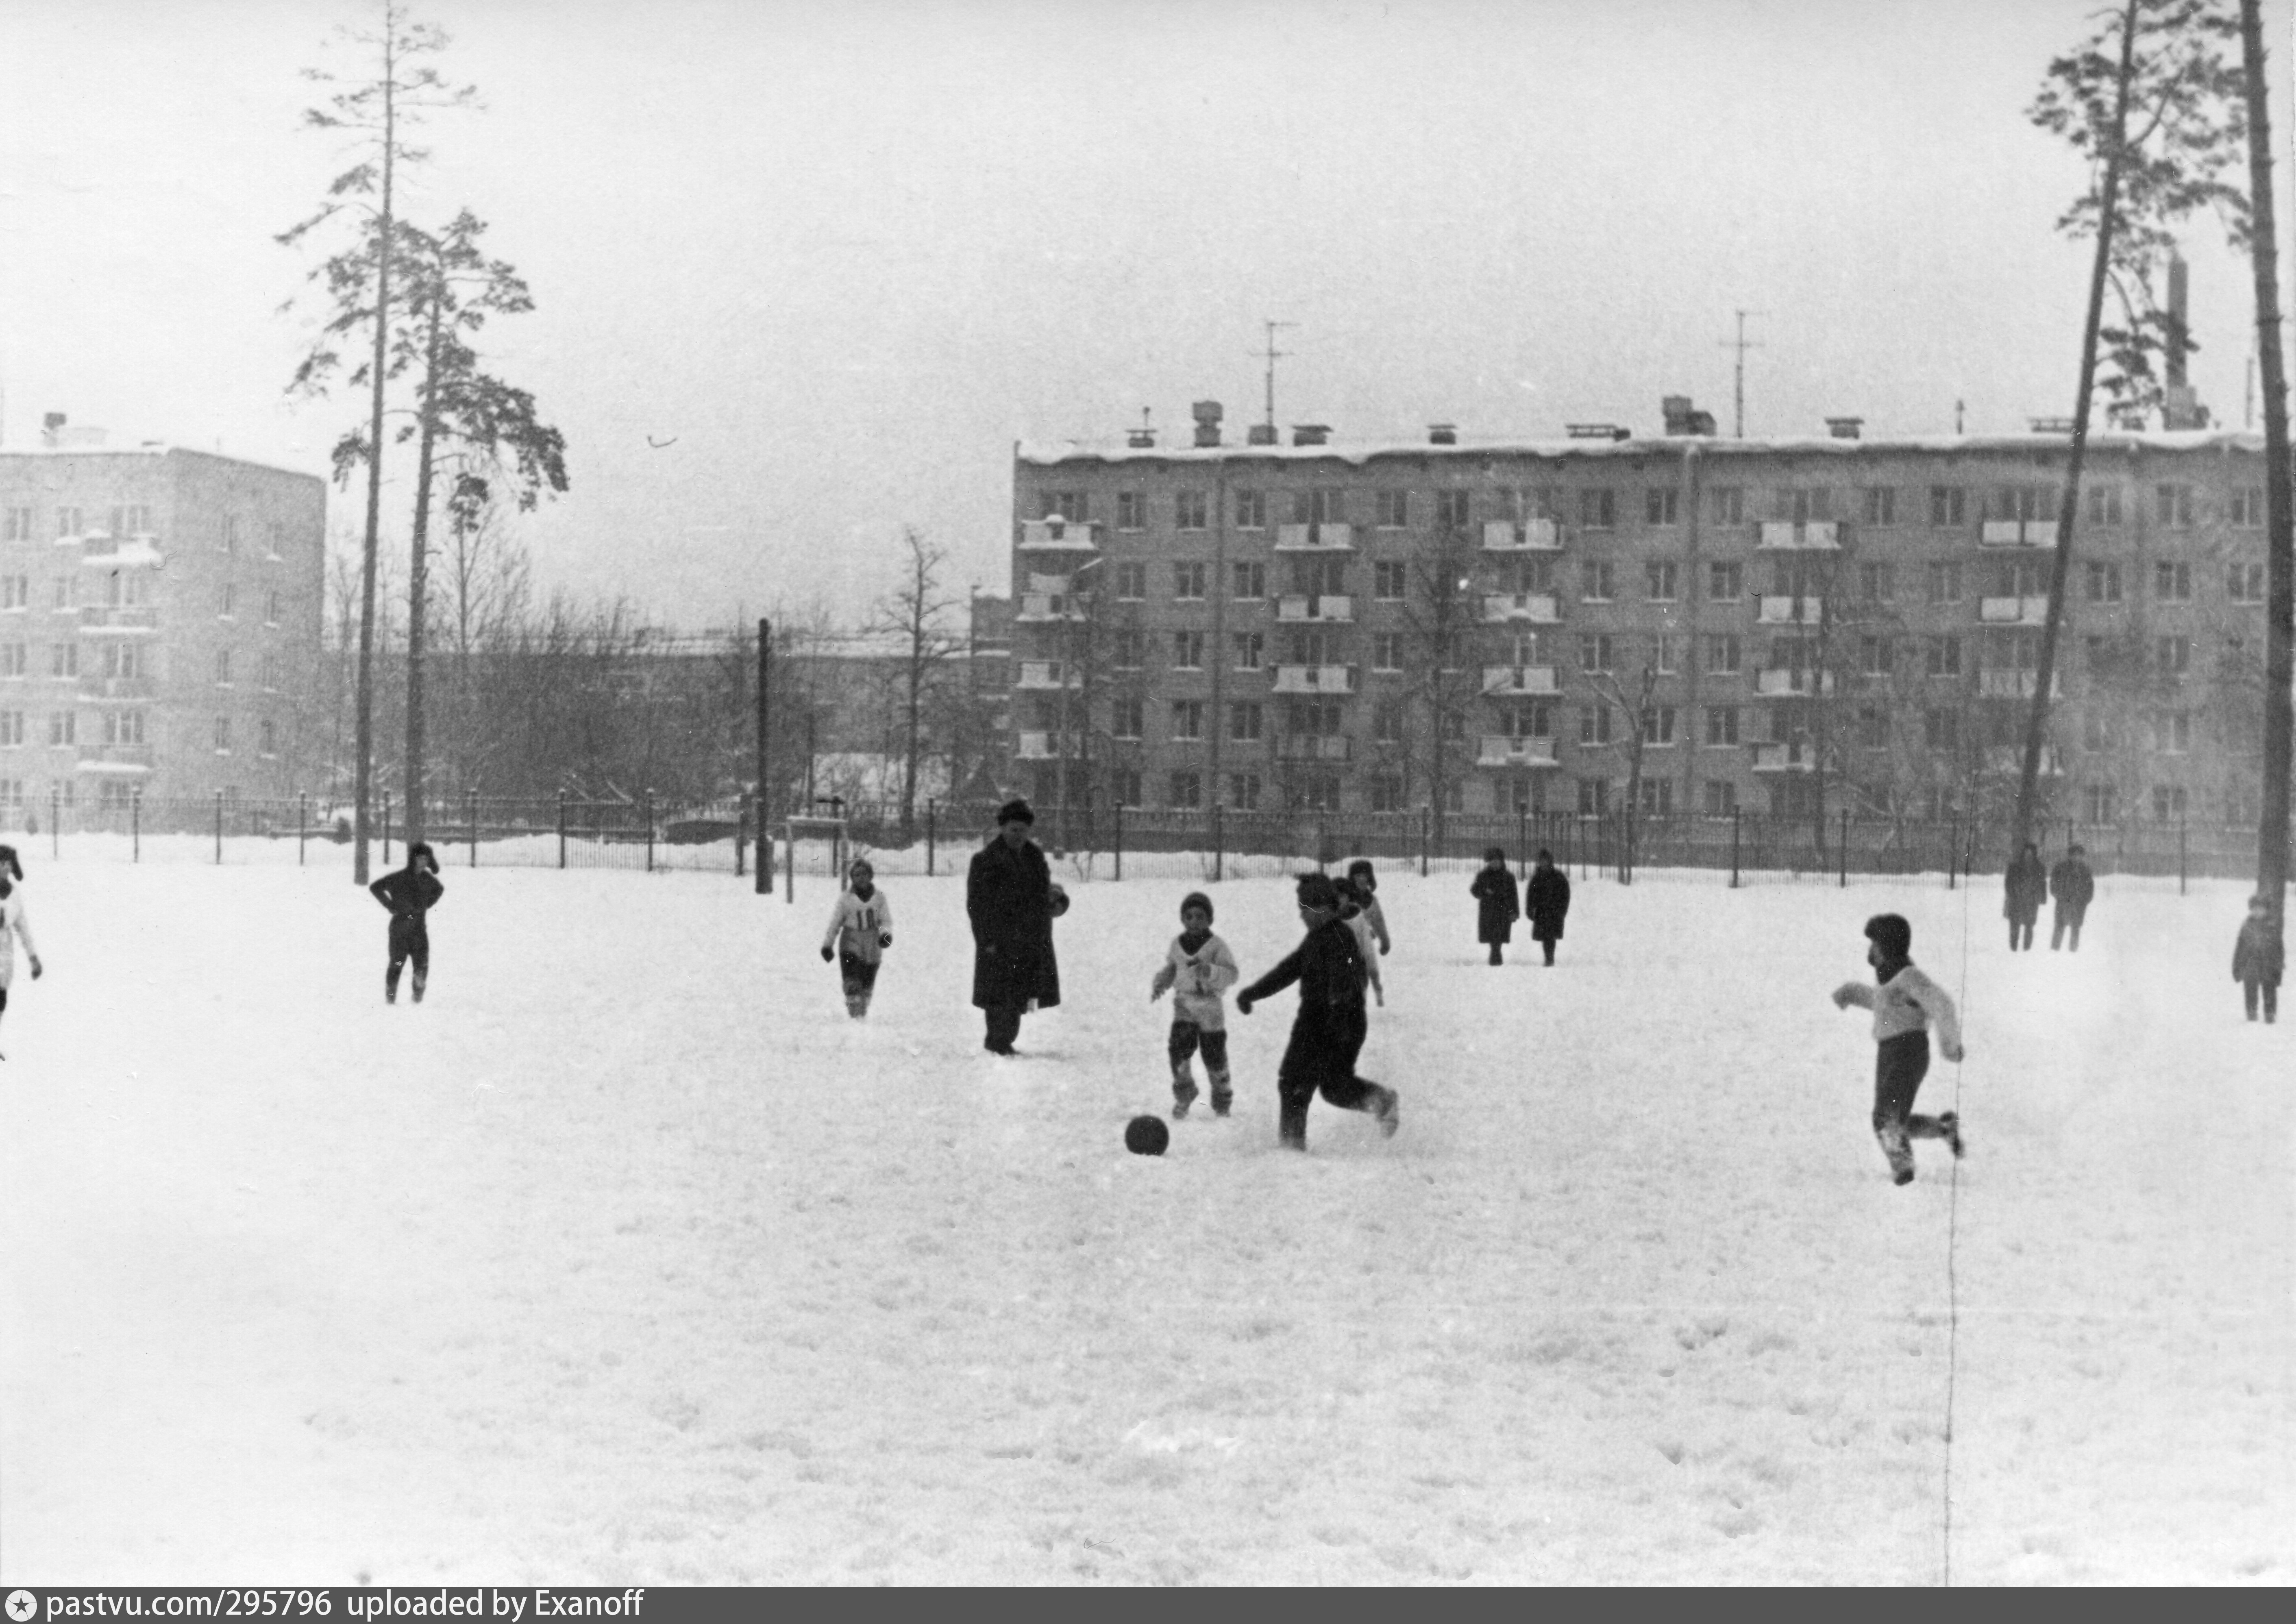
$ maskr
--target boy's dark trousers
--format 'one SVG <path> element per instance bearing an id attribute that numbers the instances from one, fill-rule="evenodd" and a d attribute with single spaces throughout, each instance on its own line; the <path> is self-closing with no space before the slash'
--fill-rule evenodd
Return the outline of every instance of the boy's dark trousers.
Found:
<path id="1" fill-rule="evenodd" d="M 840 951 L 839 959 L 843 993 L 849 1013 L 857 1018 L 866 1013 L 882 964 L 865 960 L 852 951 Z"/>
<path id="2" fill-rule="evenodd" d="M 1341 1017 L 1317 1029 L 1295 1027 L 1278 1070 L 1279 1140 L 1286 1148 L 1305 1149 L 1308 1107 L 1318 1091 L 1328 1103 L 1343 1109 L 1367 1111 L 1375 1107 L 1382 1092 L 1380 1087 L 1355 1075 L 1355 1063 L 1367 1035 L 1367 1024 L 1360 1010 L 1351 1019 Z"/>
<path id="3" fill-rule="evenodd" d="M 412 992 L 414 1002 L 422 1001 L 427 980 L 429 952 L 426 921 L 420 914 L 393 915 L 389 930 L 389 961 L 386 976 L 386 1001 L 395 1001 L 403 966 L 411 957 L 414 968 Z"/>
<path id="4" fill-rule="evenodd" d="M 2069 909 L 2060 905 L 2054 911 L 2053 924 L 2052 949 L 2056 950 L 2062 945 L 2070 930 L 2070 950 L 2078 952 L 2081 928 L 2086 908 Z"/>
<path id="5" fill-rule="evenodd" d="M 2276 986 L 2253 979 L 2246 979 L 2242 982 L 2246 1018 L 2251 1021 L 2257 1019 L 2260 992 L 2264 1021 L 2267 1023 L 2275 1022 L 2276 1013 Z"/>
<path id="6" fill-rule="evenodd" d="M 1176 1114 L 1184 1113 L 1199 1095 L 1191 1069 L 1192 1058 L 1200 1046 L 1210 1081 L 1212 1107 L 1216 1115 L 1227 1115 L 1232 1101 L 1232 1085 L 1225 1030 L 1206 1030 L 1190 1021 L 1176 1019 L 1170 1029 L 1167 1050 L 1173 1076 Z"/>
<path id="7" fill-rule="evenodd" d="M 1912 1105 L 1931 1062 L 1927 1032 L 1913 1031 L 1882 1040 L 1877 1046 L 1875 1092 L 1872 1127 L 1899 1184 L 1911 1180 L 1914 1166 L 1909 1139 L 1918 1137 L 1947 1138 L 1947 1130 L 1938 1118 L 1912 1114 Z"/>

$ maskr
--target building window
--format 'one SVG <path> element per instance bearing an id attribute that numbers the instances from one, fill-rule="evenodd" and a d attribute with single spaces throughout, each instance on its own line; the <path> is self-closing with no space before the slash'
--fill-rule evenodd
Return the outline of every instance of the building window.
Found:
<path id="1" fill-rule="evenodd" d="M 1713 562 L 1709 564 L 1708 596 L 1711 602 L 1735 602 L 1742 596 L 1742 569 L 1741 563 Z"/>
<path id="2" fill-rule="evenodd" d="M 1868 526 L 1891 526 L 1895 524 L 1895 487 L 1868 487 L 1864 488 L 1862 495 L 1863 522 Z"/>
<path id="3" fill-rule="evenodd" d="M 2111 824 L 2117 821 L 2117 796 L 2115 786 L 2103 783 L 2092 783 L 2085 786 L 2084 798 L 2085 821 L 2092 824 Z"/>
<path id="4" fill-rule="evenodd" d="M 2182 677 L 2189 671 L 2191 643 L 2189 636 L 2179 635 L 2165 635 L 2156 638 L 2156 666 L 2161 674 L 2166 677 Z"/>
<path id="5" fill-rule="evenodd" d="M 1675 488 L 1654 488 L 1645 489 L 1645 524 L 1655 527 L 1671 527 L 1678 522 L 1678 492 Z"/>
<path id="6" fill-rule="evenodd" d="M 1611 740 L 1611 711 L 1607 705 L 1598 703 L 1582 709 L 1579 715 L 1579 742 L 1582 746 L 1607 745 Z"/>
<path id="7" fill-rule="evenodd" d="M 1886 713 L 1880 707 L 1866 706 L 1859 709 L 1857 715 L 1858 748 L 1870 750 L 1886 749 L 1889 742 Z"/>
<path id="8" fill-rule="evenodd" d="M 1255 701 L 1232 701 L 1228 707 L 1228 737 L 1231 741 L 1245 742 L 1259 740 L 1262 735 L 1262 705 Z"/>
<path id="9" fill-rule="evenodd" d="M 1858 566 L 1859 595 L 1865 602 L 1874 603 L 1889 602 L 1895 597 L 1895 578 L 1894 566 L 1889 562 L 1866 562 Z"/>
<path id="10" fill-rule="evenodd" d="M 81 510 L 76 507 L 60 506 L 55 510 L 56 522 L 56 538 L 60 540 L 78 537 L 84 533 Z"/>
<path id="11" fill-rule="evenodd" d="M 1121 562 L 1116 566 L 1114 595 L 1119 601 L 1143 601 L 1146 595 L 1147 565 L 1143 562 Z"/>
<path id="12" fill-rule="evenodd" d="M 2153 815 L 2155 820 L 2164 824 L 2182 820 L 2186 811 L 2186 791 L 2183 786 L 2154 786 L 2152 793 Z"/>
<path id="13" fill-rule="evenodd" d="M 1174 563 L 1174 596 L 1176 601 L 1200 601 L 1205 599 L 1207 566 L 1199 561 Z"/>
<path id="14" fill-rule="evenodd" d="M 1374 709 L 1374 736 L 1375 742 L 1382 743 L 1400 743 L 1404 735 L 1405 710 L 1401 701 L 1390 700 L 1380 701 Z"/>
<path id="15" fill-rule="evenodd" d="M 1177 741 L 1190 742 L 1202 739 L 1203 701 L 1174 701 L 1171 705 L 1171 738 Z"/>
<path id="16" fill-rule="evenodd" d="M 1087 493 L 1077 491 L 1048 491 L 1044 493 L 1042 518 L 1058 517 L 1069 522 L 1080 523 L 1088 522 L 1089 501 Z"/>
<path id="17" fill-rule="evenodd" d="M 235 584 L 226 582 L 219 584 L 217 595 L 217 611 L 218 618 L 229 619 L 235 618 Z"/>
<path id="18" fill-rule="evenodd" d="M 78 596 L 76 578 L 69 576 L 58 576 L 52 579 L 52 609 L 58 611 L 69 611 L 76 606 Z"/>
<path id="19" fill-rule="evenodd" d="M 1583 672 L 1592 674 L 1611 672 L 1613 668 L 1614 648 L 1612 636 L 1608 634 L 1587 634 L 1579 636 L 1578 644 L 1579 664 Z"/>
<path id="20" fill-rule="evenodd" d="M 1741 742 L 1739 710 L 1735 706 L 1706 707 L 1706 726 L 1705 742 L 1710 746 L 1735 746 Z"/>
<path id="21" fill-rule="evenodd" d="M 2087 520 L 2090 524 L 2102 527 L 2118 527 L 2123 523 L 2121 488 L 2114 485 L 2089 485 L 2087 488 Z"/>
<path id="22" fill-rule="evenodd" d="M 2156 752 L 2167 754 L 2184 754 L 2190 750 L 2190 715 L 2188 711 L 2158 712 L 2153 717 L 2153 745 Z"/>
<path id="23" fill-rule="evenodd" d="M 1864 635 L 1859 638 L 1860 674 L 1869 677 L 1887 677 L 1892 668 L 1892 639 L 1885 635 Z"/>
<path id="24" fill-rule="evenodd" d="M 1671 745 L 1675 741 L 1677 708 L 1669 705 L 1651 705 L 1644 708 L 1639 718 L 1639 730 L 1642 741 L 1646 745 Z"/>
<path id="25" fill-rule="evenodd" d="M 2091 562 L 2087 566 L 2087 598 L 2092 603 L 2118 603 L 2122 601 L 2122 583 L 2121 570 L 2120 564 Z"/>
<path id="26" fill-rule="evenodd" d="M 1966 493 L 1962 488 L 1933 485 L 1930 488 L 1930 525 L 1934 528 L 1957 527 L 1964 522 Z"/>
<path id="27" fill-rule="evenodd" d="M 1960 639 L 1955 636 L 1932 636 L 1925 638 L 1926 671 L 1931 677 L 1957 677 L 1962 673 Z"/>
<path id="28" fill-rule="evenodd" d="M 146 606 L 151 601 L 152 577 L 141 570 L 113 570 L 106 576 L 105 606 L 111 608 L 134 608 Z"/>
<path id="29" fill-rule="evenodd" d="M 1111 668 L 1118 670 L 1137 670 L 1144 664 L 1145 637 L 1144 632 L 1128 628 L 1115 631 L 1112 635 L 1111 660 Z"/>
<path id="30" fill-rule="evenodd" d="M 1119 530 L 1136 531 L 1144 529 L 1146 523 L 1146 493 L 1136 490 L 1119 490 L 1116 495 L 1116 527 Z"/>
<path id="31" fill-rule="evenodd" d="M 1654 639 L 1654 668 L 1657 674 L 1664 676 L 1676 675 L 1678 669 L 1678 650 L 1681 640 L 1673 636 L 1661 634 Z"/>
<path id="32" fill-rule="evenodd" d="M 2265 524 L 2264 488 L 2258 486 L 2234 487 L 2227 495 L 2226 521 L 2233 529 L 2261 529 Z"/>
<path id="33" fill-rule="evenodd" d="M 12 505 L 0 513 L 0 540 L 10 542 L 24 542 L 35 539 L 33 529 L 33 508 Z"/>
<path id="34" fill-rule="evenodd" d="M 1798 524 L 1827 520 L 1830 511 L 1830 492 L 1827 488 L 1782 488 L 1775 494 L 1775 517 L 1781 521 L 1790 521 Z"/>
<path id="35" fill-rule="evenodd" d="M 2227 565 L 2226 582 L 2226 595 L 2231 602 L 2237 603 L 2259 604 L 2264 602 L 2266 588 L 2266 566 L 2261 563 L 2235 563 Z"/>
<path id="36" fill-rule="evenodd" d="M 1449 530 L 1464 530 L 1471 524 L 1471 499 L 1469 491 L 1455 490 L 1436 493 L 1436 523 L 1439 529 Z"/>
<path id="37" fill-rule="evenodd" d="M 2192 597 L 2192 576 L 2190 563 L 2161 561 L 2155 565 L 2155 598 L 2161 602 L 2180 603 L 2190 602 Z"/>
<path id="38" fill-rule="evenodd" d="M 1600 815 L 1608 811 L 1608 780 L 1582 778 L 1576 781 L 1577 807 L 1580 815 Z"/>
<path id="39" fill-rule="evenodd" d="M 77 712 L 70 710 L 62 710 L 50 714 L 49 743 L 53 746 L 69 746 L 77 742 Z"/>
<path id="40" fill-rule="evenodd" d="M 1708 816 L 1731 816 L 1736 812 L 1738 804 L 1735 783 L 1726 780 L 1710 780 L 1703 783 L 1703 810 Z"/>
<path id="41" fill-rule="evenodd" d="M 1392 529 L 1406 528 L 1407 522 L 1408 492 L 1398 489 L 1380 489 L 1375 494 L 1376 522 L 1377 528 Z"/>
<path id="42" fill-rule="evenodd" d="M 0 747 L 21 747 L 25 742 L 25 714 L 20 710 L 0 710 Z"/>
<path id="43" fill-rule="evenodd" d="M 1954 710 L 1931 707 L 1923 712 L 1924 747 L 1932 750 L 1954 750 L 1959 748 L 1959 714 Z"/>
<path id="44" fill-rule="evenodd" d="M 1712 519 L 1717 524 L 1733 525 L 1743 523 L 1743 489 L 1736 487 L 1716 487 L 1710 493 Z"/>
<path id="45" fill-rule="evenodd" d="M 51 677 L 58 678 L 77 678 L 79 674 L 78 646 L 75 642 L 51 644 Z"/>
<path id="46" fill-rule="evenodd" d="M 2083 719 L 2083 749 L 2090 750 L 2102 750 L 2112 748 L 2113 734 L 2109 715 L 2100 711 L 2091 710 L 2085 714 Z"/>
<path id="47" fill-rule="evenodd" d="M 1232 565 L 1232 597 L 1237 600 L 1258 600 L 1266 598 L 1266 565 L 1260 562 L 1237 562 Z"/>
<path id="48" fill-rule="evenodd" d="M 2156 522 L 2160 528 L 2169 529 L 2187 529 L 2193 527 L 2193 487 L 2181 483 L 2161 483 L 2156 488 Z"/>
<path id="49" fill-rule="evenodd" d="M 1646 585 L 1646 597 L 1652 602 L 1674 602 L 1678 595 L 1678 564 L 1670 561 L 1652 561 L 1645 563 Z"/>
<path id="50" fill-rule="evenodd" d="M 1111 792 L 1116 805 L 1129 808 L 1143 805 L 1142 775 L 1136 768 L 1116 768 L 1111 774 Z"/>
<path id="51" fill-rule="evenodd" d="M 1143 737 L 1144 703 L 1139 698 L 1132 696 L 1119 696 L 1111 701 L 1110 729 L 1111 737 L 1123 741 L 1137 741 Z"/>
<path id="52" fill-rule="evenodd" d="M 1168 803 L 1172 808 L 1185 809 L 1199 808 L 1201 801 L 1201 775 L 1199 772 L 1184 770 L 1171 772 L 1168 783 Z"/>
<path id="53" fill-rule="evenodd" d="M 1236 525 L 1239 529 L 1265 529 L 1267 525 L 1267 492 L 1256 489 L 1240 489 L 1235 493 L 1236 507 Z"/>
<path id="54" fill-rule="evenodd" d="M 1610 488 L 1582 488 L 1579 493 L 1579 521 L 1582 529 L 1592 530 L 1606 530 L 1615 527 L 1615 491 Z"/>
<path id="55" fill-rule="evenodd" d="M 141 710 L 119 710 L 103 712 L 103 742 L 107 746 L 115 745 L 142 746 L 145 742 L 144 716 Z"/>
<path id="56" fill-rule="evenodd" d="M 1402 670 L 1403 636 L 1393 633 L 1374 634 L 1372 642 L 1372 667 L 1374 671 L 1394 672 Z"/>
<path id="57" fill-rule="evenodd" d="M 1953 562 L 1932 562 L 1927 567 L 1927 600 L 1933 604 L 1951 604 L 1962 603 L 1964 595 L 1963 570 L 1960 563 Z"/>
<path id="58" fill-rule="evenodd" d="M 1740 636 L 1734 634 L 1706 634 L 1703 639 L 1703 670 L 1710 675 L 1738 675 L 1742 668 L 1742 647 Z"/>
<path id="59" fill-rule="evenodd" d="M 29 645 L 20 642 L 0 644 L 0 677 L 21 678 L 28 675 Z"/>
<path id="60" fill-rule="evenodd" d="M 110 534 L 115 537 L 126 537 L 149 534 L 151 528 L 149 506 L 143 504 L 121 504 L 111 507 L 110 518 Z"/>
<path id="61" fill-rule="evenodd" d="M 1399 775 L 1383 774 L 1374 776 L 1370 782 L 1371 809 L 1374 812 L 1399 812 L 1406 809 L 1404 798 L 1403 782 Z"/>
<path id="62" fill-rule="evenodd" d="M 1391 602 L 1403 600 L 1407 593 L 1407 566 L 1403 561 L 1374 561 L 1374 595 L 1376 600 Z"/>
<path id="63" fill-rule="evenodd" d="M 29 607 L 29 575 L 16 574 L 0 578 L 0 607 L 8 610 L 24 610 Z"/>
<path id="64" fill-rule="evenodd" d="M 1581 560 L 1581 600 L 1588 602 L 1607 602 L 1612 598 L 1614 583 L 1613 566 L 1611 560 Z"/>
<path id="65" fill-rule="evenodd" d="M 1209 529 L 1209 495 L 1202 490 L 1184 489 L 1176 493 L 1176 528 L 1182 531 L 1201 531 Z"/>
<path id="66" fill-rule="evenodd" d="M 1240 670 L 1258 670 L 1262 668 L 1264 655 L 1264 634 L 1258 632 L 1231 634 L 1234 668 Z"/>
<path id="67" fill-rule="evenodd" d="M 1206 635 L 1203 631 L 1183 630 L 1173 633 L 1173 667 L 1177 669 L 1191 670 L 1202 669 Z"/>
<path id="68" fill-rule="evenodd" d="M 227 554 L 236 554 L 240 538 L 240 521 L 236 514 L 226 514 L 222 519 L 221 541 L 222 550 Z"/>
<path id="69" fill-rule="evenodd" d="M 1261 791 L 1261 782 L 1258 774 L 1234 773 L 1227 775 L 1227 804 L 1234 809 L 1250 810 L 1257 808 Z"/>
<path id="70" fill-rule="evenodd" d="M 1323 524 L 1345 522 L 1345 491 L 1337 487 L 1319 487 L 1293 492 L 1293 521 L 1299 523 Z"/>

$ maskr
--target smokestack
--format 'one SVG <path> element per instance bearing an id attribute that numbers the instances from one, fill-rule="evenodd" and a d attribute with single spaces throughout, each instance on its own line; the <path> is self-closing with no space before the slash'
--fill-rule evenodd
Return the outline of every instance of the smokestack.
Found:
<path id="1" fill-rule="evenodd" d="M 1195 424 L 1194 445 L 1200 447 L 1216 447 L 1221 444 L 1221 424 L 1223 407 L 1218 401 L 1207 400 L 1193 403 L 1193 414 Z"/>
<path id="2" fill-rule="evenodd" d="M 1298 446 L 1321 446 L 1326 443 L 1331 431 L 1328 425 L 1316 424 L 1294 424 L 1293 429 L 1293 445 Z"/>
<path id="3" fill-rule="evenodd" d="M 1713 436 L 1717 431 L 1712 413 L 1696 410 L 1690 396 L 1670 395 L 1662 398 L 1661 406 L 1664 422 L 1664 433 L 1669 436 Z"/>
<path id="4" fill-rule="evenodd" d="M 1457 432 L 1455 425 L 1448 423 L 1436 423 L 1429 425 L 1429 444 L 1450 446 L 1457 444 Z"/>
<path id="5" fill-rule="evenodd" d="M 1266 423 L 1255 423 L 1248 426 L 1247 434 L 1247 443 L 1251 446 L 1273 446 L 1279 443 L 1279 434 L 1275 425 Z"/>
<path id="6" fill-rule="evenodd" d="M 2185 354 L 2187 344 L 2187 267 L 2181 256 L 2172 251 L 2168 263 L 2168 299 L 2166 384 L 2172 389 L 2186 383 Z"/>
<path id="7" fill-rule="evenodd" d="M 1863 419 L 1858 416 L 1829 416 L 1825 420 L 1831 438 L 1841 439 L 1857 439 L 1861 438 Z"/>
<path id="8" fill-rule="evenodd" d="M 61 443 L 63 431 L 68 420 L 66 413 L 48 412 L 42 416 L 42 445 L 53 448 Z"/>

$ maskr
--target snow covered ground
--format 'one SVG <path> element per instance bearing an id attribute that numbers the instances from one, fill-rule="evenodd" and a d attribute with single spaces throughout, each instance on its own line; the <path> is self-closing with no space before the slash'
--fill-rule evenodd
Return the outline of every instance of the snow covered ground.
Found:
<path id="1" fill-rule="evenodd" d="M 794 908 L 718 875 L 448 867 L 429 1003 L 381 1004 L 383 920 L 329 846 L 308 866 L 50 859 L 34 846 L 28 898 L 49 975 L 16 979 L 0 1050 L 0 1579 L 9 1582 L 1864 1581 L 2169 1581 L 2284 1584 L 2296 1577 L 2296 1025 L 2245 1025 L 2227 969 L 2242 888 L 2107 881 L 2079 956 L 2005 953 L 1997 887 L 1726 887 L 1665 874 L 1580 884 L 1560 966 L 1481 964 L 1464 874 L 1385 879 L 1396 941 L 1364 1069 L 1403 1090 L 1400 1136 L 1318 1103 L 1305 1159 L 1275 1149 L 1272 1079 L 1292 996 L 1236 1021 L 1237 1117 L 1179 1124 L 1162 1160 L 1126 1154 L 1122 1122 L 1168 1105 L 1163 1005 L 1145 997 L 1186 881 L 1080 884 L 1058 934 L 1068 1005 L 1028 1022 L 1015 1062 L 981 1054 L 959 880 L 895 879 L 899 931 L 871 1020 L 851 1024 L 816 948 L 832 894 L 802 878 Z M 1965 1002 L 1970 1062 L 1932 1070 L 1924 1107 L 1961 1103 L 1972 1144 L 1957 1181 L 1932 1142 L 1915 1185 L 1893 1188 L 1867 1129 L 1873 1043 L 1825 995 L 1863 969 L 1861 920 L 1894 905 L 1914 918 L 1916 958 Z M 1218 887 L 1218 926 L 1254 976 L 1297 936 L 1287 886 L 1253 879 Z"/>

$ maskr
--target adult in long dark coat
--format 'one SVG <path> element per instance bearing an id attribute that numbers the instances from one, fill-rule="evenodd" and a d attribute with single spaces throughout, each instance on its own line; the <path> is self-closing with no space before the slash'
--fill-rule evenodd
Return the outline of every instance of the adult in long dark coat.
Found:
<path id="1" fill-rule="evenodd" d="M 2008 921 L 2012 951 L 2030 949 L 2038 913 L 2048 892 L 2048 876 L 2034 842 L 2029 841 L 2010 864 L 2005 874 L 2004 917 Z"/>
<path id="2" fill-rule="evenodd" d="M 1555 943 L 1563 936 L 1564 921 L 1570 902 L 1570 888 L 1567 876 L 1554 865 L 1550 849 L 1541 849 L 1537 852 L 1534 869 L 1524 884 L 1524 910 L 1530 922 L 1532 938 L 1541 945 L 1546 966 L 1554 964 Z"/>
<path id="3" fill-rule="evenodd" d="M 999 809 L 997 836 L 972 858 L 968 874 L 967 910 L 975 945 L 972 1003 L 986 1013 L 985 1048 L 995 1054 L 1011 1055 L 1024 1012 L 1058 1005 L 1061 995 L 1051 921 L 1067 909 L 1068 897 L 1051 879 L 1045 854 L 1030 839 L 1034 816 L 1026 800 L 1016 799 Z"/>
<path id="4" fill-rule="evenodd" d="M 2086 859 L 2084 847 L 2075 842 L 2049 872 L 2049 888 L 2054 902 L 2052 950 L 2062 947 L 2069 929 L 2071 950 L 2078 952 L 2082 924 L 2095 890 L 2093 872 Z"/>
<path id="5" fill-rule="evenodd" d="M 1511 940 L 1513 924 L 1521 914 L 1516 886 L 1502 849 L 1495 846 L 1485 850 L 1484 865 L 1471 885 L 1471 894 L 1478 900 L 1478 940 L 1489 947 L 1489 964 L 1503 964 L 1503 945 Z"/>

